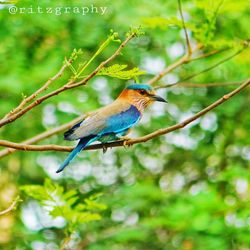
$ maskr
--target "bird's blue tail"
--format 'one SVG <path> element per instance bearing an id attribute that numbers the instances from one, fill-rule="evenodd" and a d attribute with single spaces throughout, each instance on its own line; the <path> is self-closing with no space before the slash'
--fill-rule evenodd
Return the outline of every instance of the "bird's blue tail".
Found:
<path id="1" fill-rule="evenodd" d="M 66 159 L 61 165 L 56 172 L 57 173 L 58 173 L 64 170 L 64 169 L 78 154 L 81 150 L 82 150 L 95 139 L 95 136 L 89 136 L 87 137 L 86 137 L 80 140 L 78 144 L 68 156 Z"/>

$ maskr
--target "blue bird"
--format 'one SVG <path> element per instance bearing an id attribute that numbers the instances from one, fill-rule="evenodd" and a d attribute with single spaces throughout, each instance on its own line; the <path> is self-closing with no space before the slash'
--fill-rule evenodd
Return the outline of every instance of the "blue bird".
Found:
<path id="1" fill-rule="evenodd" d="M 75 125 L 70 129 L 64 133 L 64 140 L 79 140 L 78 144 L 72 152 L 68 156 L 56 172 L 58 173 L 64 170 L 64 169 L 77 155 L 77 154 L 87 146 L 96 141 L 99 141 L 103 143 L 118 140 L 127 134 L 131 128 L 137 124 L 141 118 L 143 112 L 146 107 L 155 101 L 166 102 L 162 97 L 156 95 L 151 86 L 144 84 L 133 84 L 125 88 L 114 102 L 93 112 L 89 113 L 85 119 Z"/>

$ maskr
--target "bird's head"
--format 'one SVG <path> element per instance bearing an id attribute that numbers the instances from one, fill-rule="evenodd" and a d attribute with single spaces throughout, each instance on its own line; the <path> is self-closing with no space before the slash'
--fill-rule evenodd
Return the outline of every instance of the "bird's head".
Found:
<path id="1" fill-rule="evenodd" d="M 120 95 L 119 98 L 122 98 L 134 105 L 140 110 L 142 110 L 146 107 L 152 103 L 156 101 L 160 102 L 164 102 L 167 103 L 167 101 L 161 97 L 157 95 L 151 86 L 144 84 L 132 84 L 125 88 Z"/>

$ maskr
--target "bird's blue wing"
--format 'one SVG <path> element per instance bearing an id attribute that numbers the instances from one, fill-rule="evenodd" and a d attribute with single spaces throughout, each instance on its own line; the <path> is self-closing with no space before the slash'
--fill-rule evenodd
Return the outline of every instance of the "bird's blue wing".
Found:
<path id="1" fill-rule="evenodd" d="M 75 140 L 79 139 L 84 138 L 91 135 L 96 135 L 101 136 L 105 134 L 112 133 L 119 133 L 124 131 L 128 129 L 134 125 L 140 120 L 141 114 L 136 107 L 127 103 L 121 102 L 116 102 L 88 115 L 83 121 L 77 124 L 65 133 L 65 140 Z"/>
<path id="2" fill-rule="evenodd" d="M 116 114 L 111 116 L 106 120 L 106 124 L 105 128 L 101 131 L 100 131 L 98 135 L 102 135 L 110 133 L 115 133 L 117 134 L 129 129 L 130 128 L 134 126 L 140 119 L 141 118 L 141 114 L 135 106 L 131 105 L 130 105 L 128 109 Z"/>

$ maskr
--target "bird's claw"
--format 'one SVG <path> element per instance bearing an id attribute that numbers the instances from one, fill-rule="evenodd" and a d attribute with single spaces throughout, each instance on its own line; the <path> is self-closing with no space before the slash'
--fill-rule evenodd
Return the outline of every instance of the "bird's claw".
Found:
<path id="1" fill-rule="evenodd" d="M 107 151 L 108 147 L 104 144 L 102 145 L 103 153 L 104 155 Z"/>
<path id="2" fill-rule="evenodd" d="M 120 137 L 121 140 L 123 140 L 123 144 L 124 148 L 128 148 L 131 147 L 131 144 L 127 144 L 127 141 L 131 140 L 131 138 L 124 136 L 125 137 Z"/>

